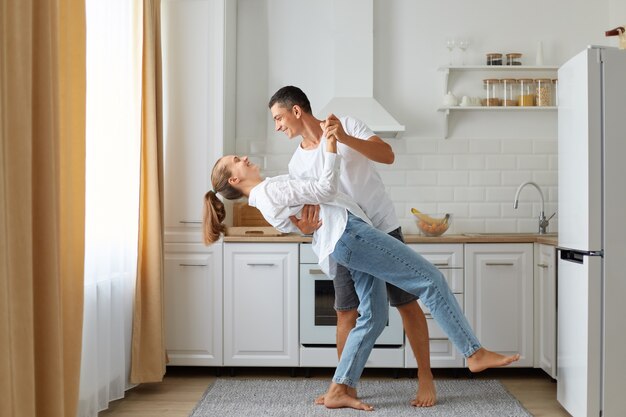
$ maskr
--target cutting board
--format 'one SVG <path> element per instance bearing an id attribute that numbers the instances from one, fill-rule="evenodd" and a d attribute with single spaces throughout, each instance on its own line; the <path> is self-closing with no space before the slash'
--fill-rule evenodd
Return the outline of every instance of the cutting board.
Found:
<path id="1" fill-rule="evenodd" d="M 285 235 L 272 227 L 257 227 L 247 226 L 245 227 L 228 227 L 226 232 L 226 236 L 247 237 L 259 237 L 280 236 Z"/>
<path id="2" fill-rule="evenodd" d="M 238 202 L 233 204 L 233 226 L 238 227 L 244 226 L 263 227 L 271 227 L 271 225 L 265 220 L 260 212 L 257 208 L 249 206 L 246 202 Z"/>

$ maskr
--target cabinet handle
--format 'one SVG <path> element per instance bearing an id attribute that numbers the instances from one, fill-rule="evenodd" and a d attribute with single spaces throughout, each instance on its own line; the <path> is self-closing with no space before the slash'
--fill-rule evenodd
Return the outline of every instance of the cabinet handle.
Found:
<path id="1" fill-rule="evenodd" d="M 536 265 L 539 267 L 542 268 L 548 268 L 548 265 L 546 264 L 540 263 Z"/>
<path id="2" fill-rule="evenodd" d="M 205 267 L 208 265 L 206 264 L 192 264 L 180 263 L 179 266 L 186 267 Z"/>
<path id="3" fill-rule="evenodd" d="M 273 263 L 247 263 L 248 266 L 275 266 L 275 264 Z"/>
<path id="4" fill-rule="evenodd" d="M 179 221 L 179 223 L 184 224 L 202 224 L 202 222 L 200 221 L 192 221 L 183 220 Z"/>
<path id="5" fill-rule="evenodd" d="M 314 275 L 324 275 L 324 274 L 321 269 L 309 269 L 309 274 Z"/>
<path id="6" fill-rule="evenodd" d="M 433 265 L 438 267 L 443 266 L 448 266 L 450 265 L 446 262 L 442 262 L 436 263 L 437 262 L 433 263 Z"/>
<path id="7" fill-rule="evenodd" d="M 511 262 L 488 262 L 484 265 L 489 266 L 512 266 L 515 264 Z"/>

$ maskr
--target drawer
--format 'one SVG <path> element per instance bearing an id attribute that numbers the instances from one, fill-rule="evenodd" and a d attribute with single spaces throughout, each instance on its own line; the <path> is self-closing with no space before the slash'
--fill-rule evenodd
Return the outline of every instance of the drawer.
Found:
<path id="1" fill-rule="evenodd" d="M 432 368 L 460 368 L 464 367 L 464 359 L 463 355 L 459 353 L 451 342 L 446 339 L 431 339 L 429 344 L 430 348 L 430 362 Z M 405 368 L 417 368 L 417 362 L 407 339 L 405 346 Z"/>
<path id="2" fill-rule="evenodd" d="M 310 263 L 317 264 L 318 262 L 318 258 L 316 254 L 314 252 L 311 244 L 300 244 L 300 263 L 303 264 Z"/>

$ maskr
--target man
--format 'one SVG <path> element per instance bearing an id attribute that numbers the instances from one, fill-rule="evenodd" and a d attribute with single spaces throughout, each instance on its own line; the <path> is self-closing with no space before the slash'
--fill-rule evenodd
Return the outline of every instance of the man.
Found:
<path id="1" fill-rule="evenodd" d="M 404 242 L 394 208 L 380 177 L 371 161 L 388 164 L 393 163 L 395 157 L 392 148 L 360 121 L 350 117 L 338 118 L 331 114 L 324 122 L 313 116 L 308 98 L 298 87 L 287 86 L 278 90 L 271 98 L 269 104 L 276 130 L 284 132 L 290 139 L 300 136 L 302 139 L 289 164 L 289 174 L 298 178 L 318 178 L 323 166 L 323 148 L 320 144 L 324 138 L 334 135 L 338 142 L 338 153 L 342 155 L 340 190 L 351 196 L 360 206 L 378 229 Z M 393 286 L 387 286 L 391 306 L 398 308 L 403 321 L 403 326 L 418 363 L 418 387 L 416 396 L 410 403 L 418 407 L 429 407 L 436 403 L 436 392 L 430 365 L 429 339 L 426 318 L 415 297 Z M 335 291 L 335 307 L 337 314 L 337 350 L 340 358 L 350 330 L 355 326 L 359 302 L 349 272 L 340 265 L 333 280 Z M 318 218 L 319 206 L 306 206 L 300 219 L 292 218 L 292 222 L 305 234 L 311 234 L 320 224 Z M 335 392 L 329 392 L 315 400 L 319 404 L 338 403 Z M 347 394 L 353 398 L 357 398 L 356 391 L 348 387 Z"/>

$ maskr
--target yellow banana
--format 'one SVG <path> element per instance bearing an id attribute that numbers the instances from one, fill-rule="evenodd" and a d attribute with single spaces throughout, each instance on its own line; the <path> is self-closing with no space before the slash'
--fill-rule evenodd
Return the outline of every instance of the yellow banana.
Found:
<path id="1" fill-rule="evenodd" d="M 437 219 L 430 216 L 426 214 L 421 212 L 415 208 L 411 208 L 411 212 L 421 220 L 430 224 L 434 224 L 447 223 L 450 216 L 451 215 L 447 214 L 442 218 Z"/>

